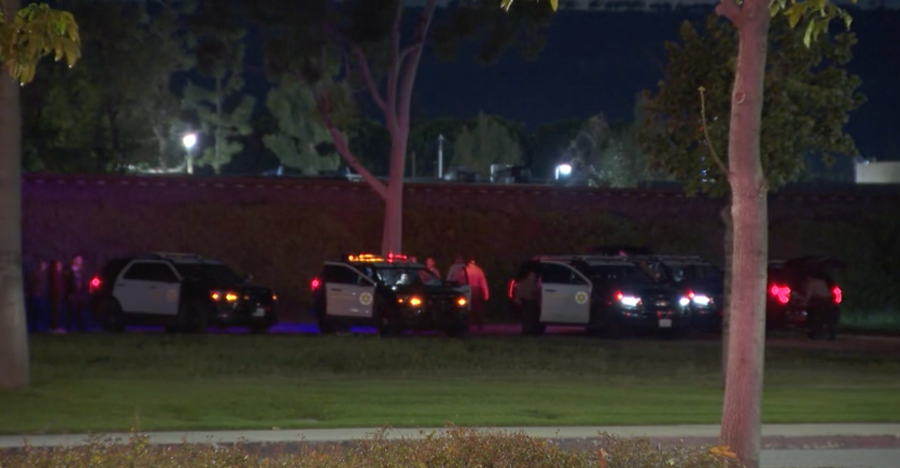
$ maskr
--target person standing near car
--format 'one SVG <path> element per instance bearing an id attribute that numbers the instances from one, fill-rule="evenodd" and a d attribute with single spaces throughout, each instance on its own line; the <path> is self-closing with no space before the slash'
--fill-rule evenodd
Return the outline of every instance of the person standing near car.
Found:
<path id="1" fill-rule="evenodd" d="M 49 286 L 50 308 L 50 328 L 53 333 L 65 333 L 66 319 L 66 286 L 65 269 L 62 261 L 57 260 L 52 263 L 52 267 L 49 272 Z"/>
<path id="2" fill-rule="evenodd" d="M 84 278 L 83 265 L 83 257 L 79 255 L 74 255 L 65 273 L 66 306 L 68 318 L 69 330 L 75 330 L 86 331 L 88 297 L 87 282 Z"/>
<path id="3" fill-rule="evenodd" d="M 485 275 L 483 271 L 476 263 L 475 258 L 470 258 L 464 269 L 471 291 L 471 313 L 472 321 L 480 333 L 483 329 L 484 321 L 484 305 L 489 299 L 489 291 Z"/>
<path id="4" fill-rule="evenodd" d="M 49 269 L 48 262 L 44 260 L 39 260 L 35 268 L 29 273 L 28 278 L 27 310 L 28 316 L 27 320 L 29 333 L 46 332 L 50 325 L 49 292 Z"/>
<path id="5" fill-rule="evenodd" d="M 462 255 L 457 255 L 454 262 L 448 270 L 447 277 L 447 281 L 454 286 L 465 286 L 469 285 L 469 280 L 467 276 L 465 260 Z"/>
<path id="6" fill-rule="evenodd" d="M 535 271 L 527 271 L 523 277 L 516 279 L 514 288 L 512 301 L 519 309 L 519 318 L 523 324 L 523 333 L 530 334 L 534 332 L 533 325 L 539 322 L 540 308 L 540 283 Z"/>
<path id="7" fill-rule="evenodd" d="M 426 259 L 425 265 L 427 270 L 434 275 L 439 278 L 441 278 L 440 270 L 436 267 L 436 263 L 434 258 L 429 256 Z"/>
<path id="8" fill-rule="evenodd" d="M 808 274 L 801 279 L 798 290 L 792 293 L 791 300 L 807 312 L 807 321 L 810 338 L 815 338 L 822 334 L 829 340 L 836 338 L 836 328 L 839 320 L 837 308 L 834 302 L 832 288 L 828 286 L 833 283 L 830 279 Z"/>

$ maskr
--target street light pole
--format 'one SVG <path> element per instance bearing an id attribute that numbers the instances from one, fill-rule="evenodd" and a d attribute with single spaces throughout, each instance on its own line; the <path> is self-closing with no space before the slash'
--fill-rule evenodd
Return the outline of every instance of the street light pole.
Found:
<path id="1" fill-rule="evenodd" d="M 443 146 L 444 138 L 443 134 L 439 134 L 438 140 L 439 144 L 438 153 L 438 162 L 437 173 L 438 179 L 443 180 Z"/>
<path id="2" fill-rule="evenodd" d="M 193 133 L 189 133 L 183 137 L 182 141 L 187 151 L 186 160 L 186 173 L 193 175 L 193 158 L 192 149 L 196 144 L 197 140 L 197 136 Z"/>

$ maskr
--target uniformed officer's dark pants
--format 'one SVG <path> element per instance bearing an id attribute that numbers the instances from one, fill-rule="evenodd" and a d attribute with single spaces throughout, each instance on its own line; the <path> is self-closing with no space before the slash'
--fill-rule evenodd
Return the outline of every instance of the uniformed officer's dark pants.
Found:
<path id="1" fill-rule="evenodd" d="M 42 296 L 32 296 L 27 297 L 26 307 L 27 317 L 27 324 L 29 333 L 43 332 L 47 331 L 50 325 L 50 305 L 48 299 Z"/>
<path id="2" fill-rule="evenodd" d="M 471 311 L 469 325 L 475 325 L 480 332 L 483 329 L 484 319 L 484 299 L 477 296 L 473 296 L 472 299 L 470 313 Z"/>
<path id="3" fill-rule="evenodd" d="M 70 331 L 74 331 L 78 330 L 83 331 L 87 331 L 88 319 L 88 302 L 84 295 L 72 295 L 67 298 L 67 329 Z"/>

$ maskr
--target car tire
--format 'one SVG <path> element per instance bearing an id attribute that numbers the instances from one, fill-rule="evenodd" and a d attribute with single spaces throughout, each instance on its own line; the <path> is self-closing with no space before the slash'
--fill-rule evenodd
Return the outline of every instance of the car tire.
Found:
<path id="1" fill-rule="evenodd" d="M 329 318 L 325 317 L 320 317 L 317 321 L 318 328 L 321 334 L 333 334 L 336 332 L 336 328 L 333 322 Z"/>
<path id="2" fill-rule="evenodd" d="M 622 338 L 623 332 L 623 328 L 617 319 L 613 317 L 607 317 L 602 326 L 600 330 L 601 336 L 603 339 L 613 340 Z"/>
<path id="3" fill-rule="evenodd" d="M 209 323 L 209 312 L 201 304 L 192 304 L 189 309 L 190 314 L 188 316 L 189 330 L 193 333 L 200 334 L 204 334 L 208 333 Z"/>
<path id="4" fill-rule="evenodd" d="M 102 304 L 101 309 L 103 321 L 103 326 L 106 331 L 112 333 L 121 333 L 127 330 L 127 326 L 124 314 L 118 301 L 114 299 L 110 299 Z"/>
<path id="5" fill-rule="evenodd" d="M 444 332 L 450 337 L 461 337 L 467 334 L 468 330 L 467 326 L 463 324 L 460 324 L 455 326 L 450 327 Z"/>
<path id="6" fill-rule="evenodd" d="M 389 314 L 383 311 L 379 313 L 378 326 L 378 331 L 381 336 L 386 337 L 392 337 L 402 335 L 402 329 L 391 319 Z"/>

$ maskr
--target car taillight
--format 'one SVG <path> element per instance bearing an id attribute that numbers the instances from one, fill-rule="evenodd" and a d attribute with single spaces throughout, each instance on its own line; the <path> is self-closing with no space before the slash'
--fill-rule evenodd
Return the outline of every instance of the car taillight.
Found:
<path id="1" fill-rule="evenodd" d="M 314 278 L 311 282 L 311 289 L 314 291 L 319 288 L 320 284 L 320 280 L 318 278 Z"/>
<path id="2" fill-rule="evenodd" d="M 516 280 L 512 280 L 509 284 L 508 289 L 508 296 L 511 300 L 513 298 L 516 284 Z"/>
<path id="3" fill-rule="evenodd" d="M 842 290 L 837 286 L 835 286 L 832 290 L 834 300 L 835 304 L 840 304 L 842 301 Z"/>
<path id="4" fill-rule="evenodd" d="M 91 280 L 89 284 L 89 289 L 90 293 L 92 293 L 98 290 L 102 284 L 102 282 L 100 278 L 96 276 L 91 279 Z"/>
<path id="5" fill-rule="evenodd" d="M 772 296 L 775 297 L 780 304 L 786 304 L 790 301 L 791 291 L 790 287 L 786 286 L 781 286 L 773 284 L 769 291 Z"/>

